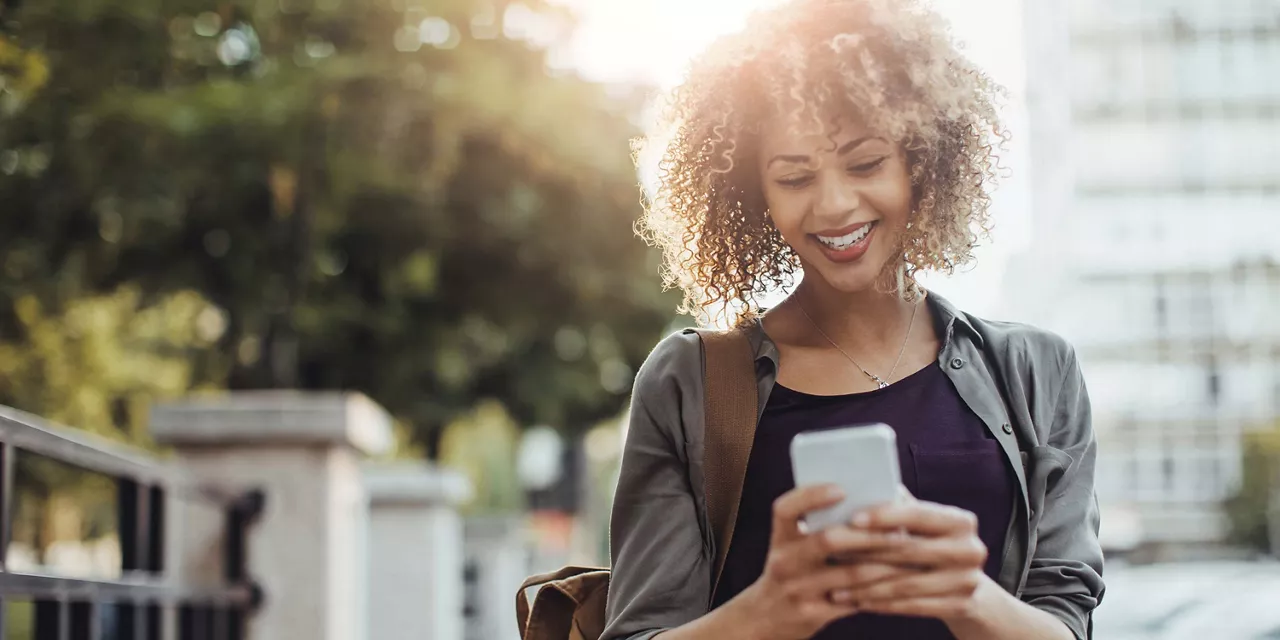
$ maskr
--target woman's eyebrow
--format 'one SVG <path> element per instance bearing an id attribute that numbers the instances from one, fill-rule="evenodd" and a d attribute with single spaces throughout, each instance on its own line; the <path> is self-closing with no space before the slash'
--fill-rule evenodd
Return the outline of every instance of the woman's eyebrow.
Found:
<path id="1" fill-rule="evenodd" d="M 770 166 L 776 162 L 784 162 L 798 164 L 809 164 L 811 160 L 810 156 L 806 155 L 776 155 L 770 160 L 766 166 Z"/>

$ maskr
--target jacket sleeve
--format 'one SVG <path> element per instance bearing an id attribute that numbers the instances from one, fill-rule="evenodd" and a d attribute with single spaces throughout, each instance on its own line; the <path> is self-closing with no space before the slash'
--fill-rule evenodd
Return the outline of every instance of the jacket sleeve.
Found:
<path id="1" fill-rule="evenodd" d="M 695 490 L 689 476 L 688 456 L 702 454 L 686 450 L 685 425 L 692 419 L 701 419 L 702 401 L 693 385 L 679 385 L 680 377 L 701 376 L 701 341 L 696 335 L 676 334 L 660 342 L 640 369 L 635 384 L 610 526 L 612 571 L 607 608 L 607 624 L 601 640 L 646 640 L 659 633 L 696 619 L 705 613 L 710 597 L 711 565 L 704 540 Z"/>
<path id="2" fill-rule="evenodd" d="M 1046 492 L 1038 519 L 1032 514 L 1036 524 L 1037 540 L 1021 597 L 1024 601 L 1061 619 L 1079 640 L 1092 637 L 1092 612 L 1101 601 L 1105 590 L 1102 578 L 1103 556 L 1098 537 L 1099 513 L 1094 484 L 1097 445 L 1092 428 L 1090 404 L 1083 376 L 1073 350 L 1067 347 L 1062 386 L 1055 401 L 1047 446 L 1038 447 L 1034 455 L 1056 458 L 1057 463 L 1039 464 L 1035 473 Z"/>

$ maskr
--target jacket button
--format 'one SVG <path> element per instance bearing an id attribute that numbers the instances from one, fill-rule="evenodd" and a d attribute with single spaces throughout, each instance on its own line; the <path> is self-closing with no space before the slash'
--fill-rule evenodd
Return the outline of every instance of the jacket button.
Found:
<path id="1" fill-rule="evenodd" d="M 1006 434 L 1013 434 L 1013 429 L 1010 423 L 1003 423 L 1001 429 Z"/>
<path id="2" fill-rule="evenodd" d="M 955 357 L 950 362 L 950 366 L 954 369 L 961 369 L 964 365 L 964 360 L 958 357 Z"/>

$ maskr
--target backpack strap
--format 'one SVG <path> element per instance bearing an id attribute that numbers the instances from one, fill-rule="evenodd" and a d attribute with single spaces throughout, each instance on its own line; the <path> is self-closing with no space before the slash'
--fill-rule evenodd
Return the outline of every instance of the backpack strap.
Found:
<path id="1" fill-rule="evenodd" d="M 703 344 L 704 364 L 704 407 L 706 427 L 704 437 L 704 490 L 707 511 L 716 544 L 716 557 L 713 570 L 712 597 L 713 603 L 733 535 L 747 466 L 753 443 L 758 417 L 758 394 L 754 355 L 746 329 L 737 328 L 727 331 L 697 330 Z"/>

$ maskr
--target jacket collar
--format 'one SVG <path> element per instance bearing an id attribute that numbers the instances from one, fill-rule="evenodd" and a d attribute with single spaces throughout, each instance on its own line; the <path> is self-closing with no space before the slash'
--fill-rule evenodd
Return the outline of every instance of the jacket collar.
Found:
<path id="1" fill-rule="evenodd" d="M 931 291 L 927 291 L 926 300 L 938 328 L 943 350 L 950 344 L 958 328 L 973 341 L 980 350 L 984 343 L 981 333 L 977 331 L 968 315 L 945 298 Z M 779 353 L 776 343 L 768 336 L 763 327 L 762 317 L 758 317 L 750 324 L 749 339 L 754 351 L 757 364 L 763 359 L 768 360 L 776 370 L 779 364 Z"/>

